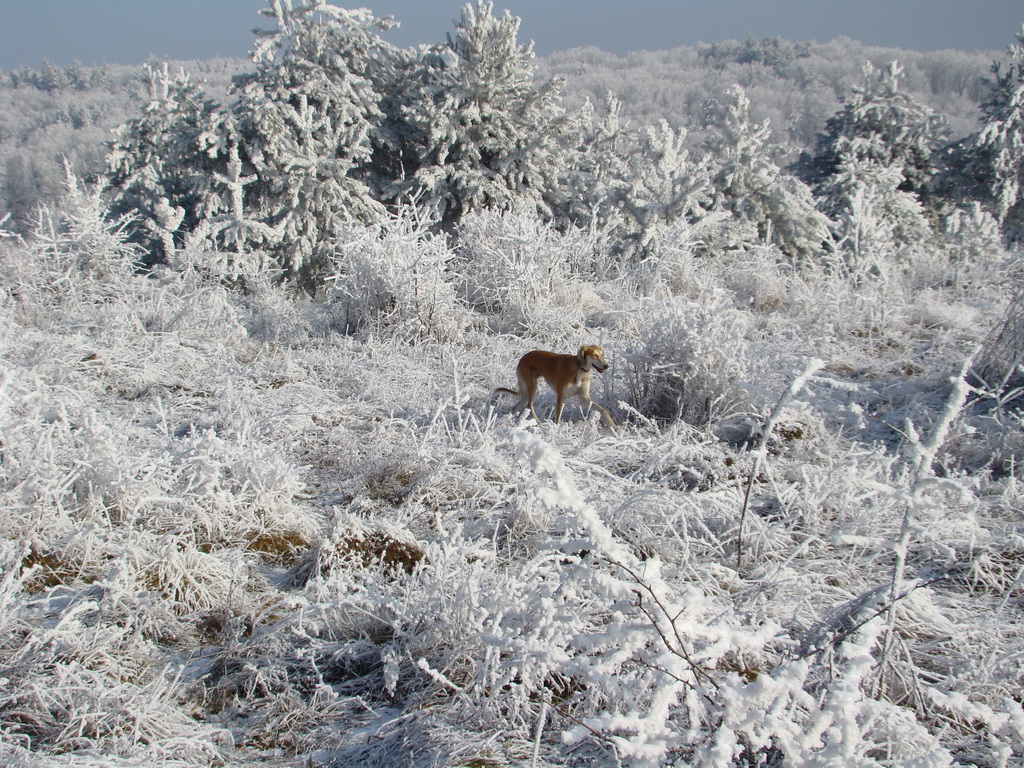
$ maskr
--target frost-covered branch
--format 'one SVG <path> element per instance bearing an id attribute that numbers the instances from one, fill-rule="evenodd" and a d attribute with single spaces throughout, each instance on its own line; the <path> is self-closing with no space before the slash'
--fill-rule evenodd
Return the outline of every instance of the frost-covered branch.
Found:
<path id="1" fill-rule="evenodd" d="M 752 489 L 762 463 L 766 459 L 768 444 L 773 435 L 775 427 L 782 413 L 796 395 L 806 384 L 825 364 L 822 360 L 812 359 L 802 373 L 794 378 L 787 389 L 776 403 L 765 424 L 758 443 L 751 453 L 755 460 L 746 487 L 738 525 L 736 567 L 738 571 L 742 568 L 745 519 L 749 508 Z"/>

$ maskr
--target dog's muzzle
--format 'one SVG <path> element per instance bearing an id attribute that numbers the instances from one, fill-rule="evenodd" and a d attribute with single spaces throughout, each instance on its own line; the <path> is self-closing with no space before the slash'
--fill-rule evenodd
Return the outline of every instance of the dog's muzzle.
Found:
<path id="1" fill-rule="evenodd" d="M 593 367 L 598 373 L 603 373 L 611 366 L 605 365 L 603 366 L 595 363 L 594 362 Z"/>

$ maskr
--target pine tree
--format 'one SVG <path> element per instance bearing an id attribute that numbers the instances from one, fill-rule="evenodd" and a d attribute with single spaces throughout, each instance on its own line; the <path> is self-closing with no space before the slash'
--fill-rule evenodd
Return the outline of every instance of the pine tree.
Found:
<path id="1" fill-rule="evenodd" d="M 712 204 L 712 193 L 709 165 L 705 159 L 693 161 L 685 145 L 686 129 L 675 130 L 663 119 L 656 125 L 649 126 L 639 135 L 636 149 L 627 155 L 624 175 L 612 184 L 612 195 L 610 201 L 623 215 L 626 231 L 622 239 L 631 244 L 634 256 L 641 259 L 660 252 L 667 227 L 679 221 L 697 221 L 706 215 Z"/>
<path id="2" fill-rule="evenodd" d="M 728 91 L 728 100 L 721 110 L 718 125 L 718 138 L 711 142 L 710 149 L 718 164 L 712 180 L 715 190 L 716 206 L 725 209 L 751 225 L 760 241 L 773 241 L 787 256 L 798 262 L 832 252 L 834 247 L 828 218 L 817 210 L 810 189 L 798 179 L 783 173 L 770 156 L 768 141 L 770 134 L 769 121 L 754 125 L 750 118 L 750 103 L 742 86 L 736 85 Z"/>
<path id="3" fill-rule="evenodd" d="M 935 171 L 932 155 L 947 134 L 943 118 L 898 88 L 904 70 L 894 61 L 880 73 L 869 63 L 864 66 L 864 84 L 853 89 L 850 97 L 840 111 L 826 121 L 824 133 L 819 135 L 816 156 L 804 170 L 808 182 L 814 187 L 824 183 L 851 159 L 869 161 L 881 167 L 896 169 L 903 177 L 899 185 L 900 190 L 921 195 Z"/>
<path id="4" fill-rule="evenodd" d="M 278 27 L 260 38 L 253 54 L 256 71 L 238 78 L 231 91 L 237 100 L 230 106 L 239 137 L 239 147 L 224 156 L 224 178 L 248 178 L 242 198 L 250 217 L 264 223 L 260 240 L 273 233 L 271 247 L 279 264 L 291 275 L 311 275 L 330 259 L 330 236 L 347 217 L 368 222 L 383 212 L 363 179 L 369 172 L 374 135 L 383 117 L 380 107 L 381 95 L 374 84 L 373 68 L 393 50 L 375 32 L 394 25 L 389 19 L 376 18 L 367 9 L 345 10 L 314 0 L 292 9 L 290 0 L 271 0 L 271 10 Z M 247 218 L 232 195 L 231 212 L 238 222 Z M 242 163 L 237 173 L 230 168 L 236 160 Z"/>
<path id="5" fill-rule="evenodd" d="M 839 247 L 844 255 L 847 270 L 856 277 L 883 274 L 892 259 L 902 248 L 919 244 L 929 238 L 931 232 L 923 207 L 916 197 L 900 188 L 904 176 L 895 167 L 887 167 L 869 158 L 859 156 L 854 149 L 844 154 L 844 159 L 837 171 L 820 188 L 822 198 L 836 229 Z"/>
<path id="6" fill-rule="evenodd" d="M 183 71 L 172 76 L 166 63 L 162 65 L 147 64 L 149 101 L 142 114 L 117 128 L 108 159 L 108 185 L 115 191 L 111 209 L 116 216 L 131 212 L 138 218 L 140 229 L 134 239 L 148 242 L 150 262 L 170 259 L 184 232 L 191 230 L 202 219 L 206 180 L 215 167 L 200 147 L 200 137 L 215 120 L 219 109 Z M 173 230 L 166 229 L 173 222 Z"/>
<path id="7" fill-rule="evenodd" d="M 450 227 L 471 211 L 481 208 L 505 209 L 524 202 L 545 215 L 551 215 L 561 151 L 560 126 L 564 116 L 558 103 L 559 81 L 535 84 L 532 44 L 520 45 L 517 40 L 520 20 L 506 12 L 496 19 L 491 0 L 479 0 L 476 6 L 466 4 L 454 33 L 444 45 L 423 51 L 410 82 L 401 95 L 399 108 L 404 124 L 404 138 L 413 145 L 404 150 L 412 165 L 410 179 L 393 187 L 390 198 L 413 197 L 440 207 L 444 224 Z"/>
<path id="8" fill-rule="evenodd" d="M 68 80 L 65 71 L 58 67 L 45 58 L 42 63 L 41 74 L 39 78 L 39 86 L 42 90 L 59 92 L 65 89 L 68 84 Z"/>
<path id="9" fill-rule="evenodd" d="M 992 97 L 981 106 L 983 127 L 972 146 L 974 173 L 982 181 L 994 214 L 1006 233 L 1014 240 L 1024 238 L 1024 24 L 1017 36 L 1019 44 L 1009 46 L 1009 63 L 1004 69 L 1000 62 L 993 63 Z"/>
<path id="10" fill-rule="evenodd" d="M 844 251 L 848 268 L 859 275 L 882 270 L 887 259 L 905 247 L 920 244 L 932 234 L 922 202 L 935 171 L 933 155 L 945 131 L 943 120 L 898 88 L 902 70 L 895 61 L 880 73 L 869 64 L 864 67 L 865 84 L 854 90 L 847 104 L 827 122 L 825 132 L 819 136 L 817 157 L 803 169 L 814 190 L 819 207 L 835 224 L 835 237 Z"/>
<path id="11" fill-rule="evenodd" d="M 621 102 L 611 91 L 605 97 L 604 112 L 599 115 L 589 99 L 576 114 L 570 116 L 567 133 L 570 147 L 570 159 L 561 178 L 560 204 L 556 218 L 582 228 L 597 227 L 604 229 L 620 227 L 618 208 L 615 204 L 617 180 L 621 180 L 624 163 L 624 148 L 632 140 L 620 123 Z"/>
<path id="12" fill-rule="evenodd" d="M 205 238 L 210 252 L 218 252 L 218 263 L 206 267 L 228 278 L 272 267 L 309 284 L 334 255 L 331 240 L 339 225 L 350 220 L 369 222 L 384 212 L 367 183 L 373 172 L 374 142 L 383 120 L 381 86 L 391 70 L 396 51 L 376 35 L 393 24 L 364 9 L 349 11 L 315 0 L 292 7 L 291 0 L 271 0 L 267 14 L 275 19 L 276 29 L 260 34 L 252 57 L 255 69 L 234 79 L 227 107 L 211 102 L 183 76 L 173 80 L 165 73 L 154 72 L 152 100 L 144 115 L 121 127 L 110 157 L 110 183 L 117 191 L 117 209 L 137 211 L 143 223 L 142 238 L 148 238 L 155 258 L 173 259 L 176 246 Z"/>

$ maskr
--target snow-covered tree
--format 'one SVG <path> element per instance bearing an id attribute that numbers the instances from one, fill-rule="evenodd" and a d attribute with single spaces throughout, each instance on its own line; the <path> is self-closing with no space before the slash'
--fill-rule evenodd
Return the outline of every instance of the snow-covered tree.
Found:
<path id="1" fill-rule="evenodd" d="M 899 186 L 901 190 L 920 194 L 926 187 L 935 170 L 932 157 L 934 151 L 945 135 L 945 124 L 942 118 L 899 88 L 904 70 L 895 61 L 880 72 L 869 63 L 863 67 L 863 85 L 854 88 L 842 109 L 826 121 L 825 130 L 818 138 L 816 155 L 804 169 L 808 181 L 813 185 L 823 184 L 850 159 L 867 160 L 884 168 L 896 168 L 902 176 Z"/>
<path id="2" fill-rule="evenodd" d="M 931 232 L 921 200 L 934 173 L 933 154 L 944 129 L 941 118 L 898 88 L 902 70 L 894 61 L 883 71 L 878 73 L 870 64 L 864 67 L 865 85 L 854 89 L 846 105 L 826 123 L 826 129 L 819 137 L 817 155 L 803 170 L 814 188 L 819 207 L 836 224 L 836 237 L 844 251 L 848 266 L 856 273 L 881 269 L 884 259 L 904 247 L 922 242 Z"/>
<path id="3" fill-rule="evenodd" d="M 230 277 L 274 265 L 289 276 L 309 281 L 332 257 L 331 238 L 339 225 L 352 219 L 369 222 L 384 211 L 366 184 L 371 173 L 375 137 L 383 118 L 380 87 L 397 53 L 376 34 L 394 22 L 373 16 L 367 9 L 343 10 L 320 0 L 309 0 L 293 7 L 291 0 L 272 0 L 266 13 L 276 21 L 275 29 L 260 34 L 252 56 L 254 70 L 235 78 L 226 107 L 212 103 L 185 79 L 171 80 L 164 72 L 154 79 L 154 98 L 144 115 L 122 127 L 111 154 L 111 183 L 119 190 L 118 208 L 139 213 L 152 243 L 164 243 L 157 256 L 170 259 L 169 244 L 201 237 L 227 257 L 214 267 L 217 273 Z"/>
<path id="4" fill-rule="evenodd" d="M 736 85 L 729 90 L 727 101 L 721 109 L 717 126 L 718 136 L 711 142 L 710 151 L 716 158 L 717 167 L 713 177 L 716 205 L 727 210 L 751 225 L 754 234 L 759 241 L 771 241 L 794 261 L 804 261 L 832 251 L 834 247 L 828 219 L 816 207 L 810 189 L 800 180 L 783 172 L 771 157 L 769 120 L 756 125 L 750 121 L 750 102 L 742 86 Z"/>
<path id="5" fill-rule="evenodd" d="M 217 164 L 201 150 L 199 137 L 214 120 L 220 108 L 182 71 L 172 75 L 168 65 L 147 64 L 149 100 L 141 115 L 121 125 L 116 131 L 108 158 L 108 183 L 115 192 L 112 207 L 114 214 L 131 213 L 138 218 L 140 229 L 137 238 L 146 241 L 150 252 L 148 258 L 153 261 L 171 258 L 182 233 L 193 229 L 200 219 L 209 176 Z"/>
<path id="6" fill-rule="evenodd" d="M 1024 235 L 1024 24 L 1017 36 L 1019 44 L 1009 46 L 1009 62 L 1004 69 L 1000 62 L 993 63 L 992 96 L 981 106 L 983 127 L 974 143 L 976 172 L 981 176 L 995 216 L 1008 234 L 1015 239 Z"/>
<path id="7" fill-rule="evenodd" d="M 852 150 L 837 170 L 820 188 L 821 198 L 835 225 L 839 247 L 849 270 L 855 276 L 884 272 L 891 259 L 901 248 L 920 243 L 932 234 L 922 205 L 914 195 L 899 188 L 903 177 L 897 168 L 885 166 L 868 158 L 860 157 Z"/>
<path id="8" fill-rule="evenodd" d="M 707 160 L 693 160 L 685 145 L 686 131 L 673 129 L 665 120 L 648 127 L 637 137 L 636 150 L 626 155 L 624 174 L 613 183 L 610 202 L 622 216 L 623 240 L 630 244 L 636 256 L 641 258 L 660 252 L 667 227 L 678 221 L 696 221 L 706 215 L 713 200 L 709 168 Z"/>
<path id="9" fill-rule="evenodd" d="M 376 18 L 368 9 L 346 10 L 315 0 L 293 7 L 290 0 L 271 0 L 271 11 L 277 23 L 276 29 L 261 36 L 252 55 L 256 70 L 237 79 L 232 90 L 237 99 L 231 107 L 240 134 L 243 169 L 237 174 L 228 170 L 237 183 L 251 175 L 243 197 L 276 235 L 275 248 L 279 264 L 291 273 L 307 272 L 326 262 L 325 242 L 342 221 L 352 217 L 368 222 L 382 211 L 362 179 L 367 174 L 373 150 L 373 136 L 383 116 L 372 70 L 393 50 L 375 34 L 394 25 L 390 19 Z M 229 154 L 222 158 L 229 164 L 235 159 Z"/>
<path id="10" fill-rule="evenodd" d="M 411 164 L 409 179 L 394 186 L 391 197 L 417 196 L 424 202 L 440 205 L 444 225 L 453 225 L 469 212 L 481 208 L 509 209 L 514 202 L 530 204 L 543 214 L 551 214 L 551 197 L 555 189 L 561 148 L 559 125 L 564 116 L 558 101 L 560 81 L 536 82 L 532 43 L 521 46 L 517 39 L 521 21 L 507 12 L 495 18 L 491 0 L 479 0 L 462 8 L 461 18 L 447 43 L 421 52 L 419 63 L 401 97 L 400 111 L 405 127 L 405 138 L 413 145 L 404 151 Z"/>
<path id="11" fill-rule="evenodd" d="M 616 197 L 614 189 L 616 180 L 622 177 L 624 148 L 629 145 L 630 138 L 624 129 L 620 118 L 621 102 L 610 90 L 605 97 L 603 112 L 599 113 L 592 102 L 587 100 L 579 111 L 572 115 L 567 133 L 572 147 L 571 161 L 562 177 L 558 218 L 583 227 L 615 227 L 617 218 L 616 209 L 610 204 Z"/>

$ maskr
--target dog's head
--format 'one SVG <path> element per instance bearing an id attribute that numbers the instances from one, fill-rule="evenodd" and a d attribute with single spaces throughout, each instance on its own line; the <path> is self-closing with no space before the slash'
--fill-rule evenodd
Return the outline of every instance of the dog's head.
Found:
<path id="1" fill-rule="evenodd" d="M 599 373 L 603 373 L 610 367 L 606 361 L 601 347 L 594 345 L 581 346 L 577 356 L 581 367 L 585 371 L 595 370 Z"/>

